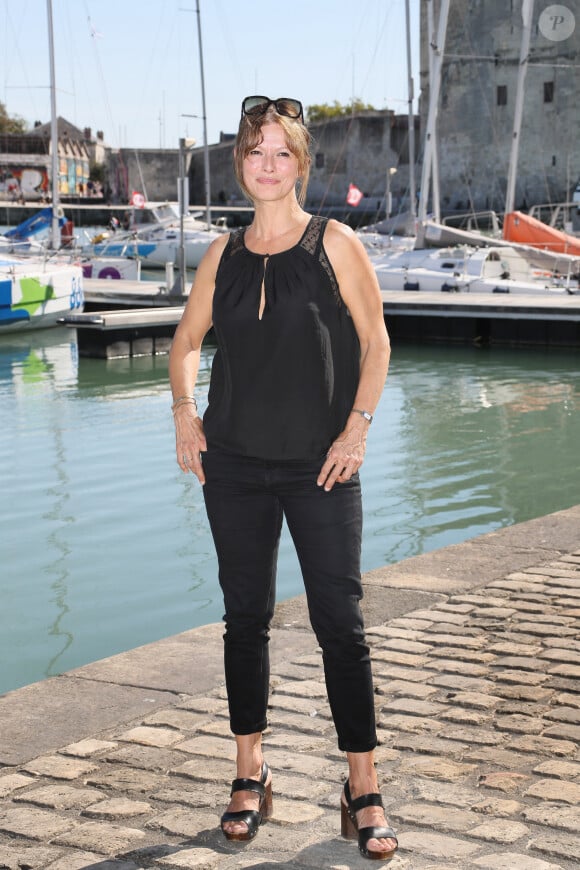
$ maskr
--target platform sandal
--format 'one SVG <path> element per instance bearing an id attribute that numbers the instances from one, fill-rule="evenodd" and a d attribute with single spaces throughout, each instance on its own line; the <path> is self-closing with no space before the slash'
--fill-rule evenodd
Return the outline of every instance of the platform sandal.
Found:
<path id="1" fill-rule="evenodd" d="M 221 818 L 221 829 L 224 835 L 228 840 L 247 841 L 255 837 L 261 824 L 271 816 L 273 803 L 271 783 L 266 785 L 269 769 L 267 764 L 263 761 L 261 776 L 259 781 L 247 778 L 238 778 L 233 780 L 230 795 L 240 791 L 250 791 L 255 793 L 260 797 L 258 810 L 246 810 L 225 812 Z M 228 822 L 246 823 L 247 831 L 236 833 L 232 833 L 224 829 L 224 824 Z"/>
<path id="2" fill-rule="evenodd" d="M 378 806 L 383 808 L 382 796 L 377 793 L 363 795 L 353 800 L 351 797 L 349 783 L 347 778 L 344 787 L 344 795 L 347 803 L 341 800 L 341 835 L 347 839 L 358 839 L 358 847 L 361 854 L 367 858 L 375 860 L 388 860 L 397 852 L 398 844 L 395 830 L 388 826 L 372 826 L 359 828 L 356 816 L 357 812 L 369 806 Z M 381 851 L 369 850 L 367 846 L 370 839 L 394 839 L 397 844 L 394 849 Z"/>

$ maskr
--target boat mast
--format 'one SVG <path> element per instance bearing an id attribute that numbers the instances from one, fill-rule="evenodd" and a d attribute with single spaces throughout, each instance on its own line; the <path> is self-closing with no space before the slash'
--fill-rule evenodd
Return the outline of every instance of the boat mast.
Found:
<path id="1" fill-rule="evenodd" d="M 432 67 L 432 73 L 429 90 L 429 104 L 425 140 L 420 191 L 419 212 L 418 216 L 420 221 L 426 221 L 432 167 L 434 160 L 436 126 L 440 91 L 442 63 L 445 41 L 450 0 L 441 0 L 436 43 L 430 46 L 430 50 L 433 54 Z M 439 204 L 434 204 L 435 211 L 439 212 Z M 433 4 L 433 0 L 427 1 Z"/>
<path id="2" fill-rule="evenodd" d="M 48 35 L 49 39 L 50 89 L 51 105 L 51 154 L 52 176 L 52 218 L 51 227 L 50 246 L 53 250 L 59 247 L 59 213 L 60 209 L 59 194 L 59 167 L 58 144 L 58 123 L 56 111 L 56 93 L 54 51 L 54 38 L 52 8 L 52 0 L 47 0 Z"/>
<path id="3" fill-rule="evenodd" d="M 199 0 L 196 0 L 196 9 L 198 36 L 200 71 L 202 102 L 203 136 L 204 158 L 204 173 L 206 212 L 207 229 L 209 230 L 211 226 L 211 202 L 210 179 L 209 153 L 207 131 L 207 120 L 205 90 L 202 39 L 200 11 L 200 5 Z"/>
<path id="4" fill-rule="evenodd" d="M 414 92 L 411 57 L 410 16 L 410 0 L 406 0 L 405 4 L 406 8 L 406 35 L 407 57 L 408 85 L 408 137 L 409 159 L 409 186 L 410 206 L 409 210 L 411 219 L 414 222 L 416 214 L 416 194 L 415 171 L 415 135 L 413 106 Z"/>
<path id="5" fill-rule="evenodd" d="M 438 151 L 438 140 L 436 132 L 433 138 L 430 171 L 431 169 L 432 197 L 432 209 L 436 222 L 440 223 L 440 195 L 439 174 Z M 431 2 L 427 5 L 428 25 L 428 40 L 430 48 L 434 45 L 434 18 L 433 3 Z M 434 80 L 434 74 L 433 63 L 434 53 L 431 49 L 429 52 L 429 80 L 431 88 Z"/>
<path id="6" fill-rule="evenodd" d="M 524 86 L 528 63 L 534 0 L 522 0 L 522 21 L 523 25 L 516 92 L 514 121 L 506 195 L 505 211 L 506 215 L 514 210 L 517 168 L 524 97 Z"/>

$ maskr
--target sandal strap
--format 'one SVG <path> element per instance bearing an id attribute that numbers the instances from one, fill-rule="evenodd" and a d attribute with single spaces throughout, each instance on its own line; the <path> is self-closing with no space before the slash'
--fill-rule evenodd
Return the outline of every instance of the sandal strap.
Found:
<path id="1" fill-rule="evenodd" d="M 260 781 L 248 778 L 237 778 L 233 780 L 230 794 L 232 795 L 236 792 L 244 790 L 254 792 L 259 795 L 262 800 L 265 795 L 265 785 L 269 770 L 268 765 L 263 760 Z"/>
<path id="2" fill-rule="evenodd" d="M 235 821 L 240 822 L 245 822 L 248 827 L 249 828 L 256 824 L 262 818 L 262 814 L 257 810 L 242 810 L 240 811 L 234 811 L 224 812 L 221 817 L 222 824 L 225 822 Z"/>
<path id="3" fill-rule="evenodd" d="M 353 815 L 360 810 L 370 806 L 379 806 L 384 809 L 382 798 L 380 793 L 373 793 L 360 796 L 354 800 L 351 796 L 349 781 L 348 778 L 344 784 L 344 793 L 348 809 Z"/>
<path id="4" fill-rule="evenodd" d="M 231 795 L 239 791 L 249 791 L 254 792 L 263 798 L 265 794 L 265 787 L 262 783 L 252 779 L 246 778 L 239 778 L 233 780 L 231 788 Z"/>
<path id="5" fill-rule="evenodd" d="M 391 826 L 370 826 L 359 829 L 359 840 L 365 843 L 365 846 L 369 839 L 379 839 L 383 838 L 388 839 L 394 839 L 398 843 L 396 832 Z"/>
<path id="6" fill-rule="evenodd" d="M 263 814 L 258 810 L 243 810 L 226 812 L 221 816 L 221 827 L 223 831 L 225 823 L 231 822 L 244 823 L 247 828 L 247 836 L 250 840 L 255 836 L 263 820 Z"/>
<path id="7" fill-rule="evenodd" d="M 360 810 L 370 806 L 376 806 L 384 809 L 382 798 L 380 794 L 376 793 L 372 793 L 370 794 L 362 795 L 355 799 L 350 801 L 349 808 L 353 813 L 357 813 Z"/>

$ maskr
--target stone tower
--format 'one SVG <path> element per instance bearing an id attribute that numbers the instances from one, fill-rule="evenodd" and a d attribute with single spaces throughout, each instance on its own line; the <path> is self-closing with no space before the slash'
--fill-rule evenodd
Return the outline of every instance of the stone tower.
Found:
<path id="1" fill-rule="evenodd" d="M 523 25 L 522 14 L 527 0 L 451 0 L 444 52 L 437 132 L 440 181 L 440 201 L 442 214 L 473 210 L 495 209 L 499 214 L 504 211 L 515 111 L 515 103 Z M 524 209 L 536 204 L 569 201 L 580 175 L 580 4 L 575 0 L 555 4 L 545 0 L 536 0 L 533 4 L 530 48 L 526 75 L 515 199 L 515 207 Z M 432 4 L 436 34 L 441 0 L 421 0 L 421 127 L 425 129 L 429 98 L 428 63 L 428 6 Z"/>

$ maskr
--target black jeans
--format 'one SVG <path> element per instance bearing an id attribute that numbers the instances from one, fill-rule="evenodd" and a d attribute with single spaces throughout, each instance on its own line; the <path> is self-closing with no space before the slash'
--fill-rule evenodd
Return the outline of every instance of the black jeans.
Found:
<path id="1" fill-rule="evenodd" d="M 345 484 L 336 484 L 328 494 L 315 483 L 324 458 L 313 461 L 271 462 L 210 450 L 202 455 L 206 481 L 203 489 L 208 517 L 216 548 L 225 607 L 224 659 L 231 728 L 236 736 L 265 730 L 269 687 L 269 629 L 274 610 L 277 553 L 284 516 L 295 545 L 303 577 L 312 627 L 322 651 L 328 697 L 341 751 L 366 752 L 377 746 L 371 666 L 361 610 L 360 554 L 362 530 L 361 492 L 358 474 Z"/>

